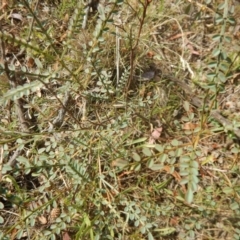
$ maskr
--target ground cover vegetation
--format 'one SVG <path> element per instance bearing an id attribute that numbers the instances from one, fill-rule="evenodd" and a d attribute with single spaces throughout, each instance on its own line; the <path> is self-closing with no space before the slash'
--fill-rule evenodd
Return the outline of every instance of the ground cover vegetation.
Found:
<path id="1" fill-rule="evenodd" d="M 1 13 L 0 44 L 1 53 L 0 72 L 0 214 L 0 239 L 123 239 L 240 239 L 240 178 L 239 141 L 240 137 L 239 52 L 240 6 L 239 1 L 219 0 L 108 0 L 94 1 L 70 0 L 49 1 L 29 0 L 2 0 L 0 8 Z"/>

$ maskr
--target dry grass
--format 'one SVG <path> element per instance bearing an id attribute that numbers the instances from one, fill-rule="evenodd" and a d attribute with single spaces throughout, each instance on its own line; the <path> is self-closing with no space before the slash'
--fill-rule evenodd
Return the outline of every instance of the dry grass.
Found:
<path id="1" fill-rule="evenodd" d="M 223 14 L 216 0 L 207 5 L 203 2 L 181 1 L 118 1 L 101 2 L 104 7 L 89 13 L 86 30 L 81 28 L 86 11 L 81 1 L 74 0 L 70 3 L 53 1 L 41 2 L 31 1 L 28 9 L 25 1 L 2 2 L 1 61 L 1 119 L 0 136 L 1 148 L 0 223 L 1 228 L 0 239 L 194 239 L 239 239 L 240 224 L 239 213 L 239 98 L 239 51 L 237 26 L 224 25 L 224 21 L 214 25 L 216 13 Z M 232 38 L 231 44 L 213 39 L 221 32 Z M 222 59 L 215 56 L 212 49 L 219 49 L 229 57 Z M 214 80 L 209 80 L 209 73 L 216 74 Z M 31 10 L 35 9 L 35 18 L 27 18 L 33 14 Z M 231 23 L 231 11 L 227 17 Z"/>

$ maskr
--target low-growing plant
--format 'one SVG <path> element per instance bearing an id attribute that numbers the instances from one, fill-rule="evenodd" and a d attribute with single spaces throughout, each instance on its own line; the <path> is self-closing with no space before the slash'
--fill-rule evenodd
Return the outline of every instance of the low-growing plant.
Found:
<path id="1" fill-rule="evenodd" d="M 1 113 L 0 185 L 0 239 L 156 239 L 191 239 L 206 238 L 239 239 L 239 170 L 238 166 L 239 150 L 238 142 L 239 132 L 239 122 L 237 117 L 229 118 L 225 111 L 221 114 L 220 109 L 230 105 L 237 109 L 232 100 L 227 101 L 228 105 L 222 105 L 226 98 L 226 88 L 232 88 L 232 76 L 236 74 L 238 62 L 228 50 L 232 37 L 228 35 L 228 25 L 234 24 L 232 7 L 227 0 L 219 5 L 211 0 L 204 3 L 186 1 L 173 2 L 149 0 L 71 1 L 24 1 L 6 3 L 1 7 L 3 24 L 0 32 L 1 48 L 0 79 L 6 82 L 0 92 Z M 208 27 L 207 21 L 213 21 L 215 27 Z M 201 60 L 201 69 L 194 64 Z M 200 32 L 203 38 L 200 46 L 199 39 Z"/>

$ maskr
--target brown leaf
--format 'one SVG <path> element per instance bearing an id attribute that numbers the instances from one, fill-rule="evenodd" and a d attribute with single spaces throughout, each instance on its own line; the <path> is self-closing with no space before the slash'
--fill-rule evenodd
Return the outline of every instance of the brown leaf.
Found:
<path id="1" fill-rule="evenodd" d="M 16 237 L 18 230 L 19 229 L 13 228 L 12 232 L 11 233 L 11 240 L 17 239 L 14 237 Z"/>
<path id="2" fill-rule="evenodd" d="M 170 220 L 170 226 L 177 226 L 179 222 L 179 218 L 177 217 L 172 217 Z"/>
<path id="3" fill-rule="evenodd" d="M 56 218 L 58 218 L 61 212 L 59 208 L 53 208 L 50 213 L 50 218 L 53 222 Z"/>
<path id="4" fill-rule="evenodd" d="M 35 64 L 35 62 L 33 58 L 31 57 L 29 57 L 26 62 L 27 67 L 29 68 L 33 68 Z"/>
<path id="5" fill-rule="evenodd" d="M 154 128 L 148 141 L 149 144 L 154 144 L 157 139 L 159 139 L 160 135 L 161 137 L 162 127 L 157 127 L 159 128 Z"/>
<path id="6" fill-rule="evenodd" d="M 168 40 L 171 40 L 169 41 L 174 40 L 179 38 L 183 38 L 181 37 L 186 36 L 192 34 L 192 32 L 187 32 L 183 33 L 180 33 L 175 35 L 168 38 Z"/>
<path id="7" fill-rule="evenodd" d="M 148 59 L 149 58 L 153 58 L 155 54 L 153 53 L 155 52 L 149 51 L 147 54 Z"/>
<path id="8" fill-rule="evenodd" d="M 68 233 L 69 232 L 64 232 L 62 235 L 62 240 L 71 240 L 71 238 Z"/>
<path id="9" fill-rule="evenodd" d="M 194 123 L 188 122 L 184 124 L 183 127 L 184 130 L 193 130 L 199 125 Z"/>
<path id="10" fill-rule="evenodd" d="M 160 128 L 154 128 L 154 129 L 151 134 L 151 138 L 153 138 L 155 140 L 159 139 L 160 135 L 161 137 L 162 127 L 158 127 Z"/>
<path id="11" fill-rule="evenodd" d="M 175 171 L 172 173 L 172 175 L 175 179 L 176 180 L 179 182 L 181 181 L 181 177 L 179 173 Z"/>
<path id="12" fill-rule="evenodd" d="M 67 36 L 67 32 L 66 32 L 62 34 L 60 38 L 60 42 L 62 42 Z"/>
<path id="13" fill-rule="evenodd" d="M 174 171 L 172 174 L 171 167 L 167 165 L 166 166 L 165 165 L 163 169 L 168 173 L 172 175 L 175 179 L 176 180 L 179 182 L 181 181 L 181 177 L 178 172 Z"/>
<path id="14" fill-rule="evenodd" d="M 47 218 L 42 215 L 38 217 L 38 221 L 43 225 L 47 224 L 48 223 Z"/>

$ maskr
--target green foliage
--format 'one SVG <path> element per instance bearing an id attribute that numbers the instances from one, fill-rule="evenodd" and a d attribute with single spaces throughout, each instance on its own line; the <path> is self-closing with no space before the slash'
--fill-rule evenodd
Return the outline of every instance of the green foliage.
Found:
<path id="1" fill-rule="evenodd" d="M 234 23 L 232 8 L 226 0 L 218 6 L 211 0 L 205 6 L 197 2 L 180 1 L 173 6 L 166 1 L 130 0 L 126 1 L 112 0 L 89 6 L 82 0 L 56 2 L 52 1 L 38 3 L 23 0 L 6 6 L 8 12 L 17 11 L 19 15 L 27 14 L 29 21 L 13 14 L 8 18 L 3 15 L 3 29 L 0 33 L 2 58 L 0 80 L 7 82 L 0 98 L 1 119 L 0 178 L 0 239 L 115 239 L 214 239 L 223 234 L 239 240 L 240 221 L 239 216 L 239 148 L 235 134 L 239 127 L 239 118 L 230 119 L 231 124 L 218 124 L 210 112 L 224 108 L 223 101 L 233 106 L 233 101 L 228 99 L 227 90 L 233 88 L 238 69 L 236 55 L 229 46 L 235 37 L 228 34 L 228 27 Z M 139 81 L 141 74 L 150 70 L 155 77 Z M 212 30 L 205 21 L 210 19 L 206 12 L 215 20 Z M 231 137 L 235 142 L 226 143 L 225 139 Z M 27 132 L 22 129 L 23 123 L 29 127 Z M 205 37 L 199 41 L 199 31 Z M 199 67 L 194 64 L 199 61 L 203 64 Z"/>
<path id="2" fill-rule="evenodd" d="M 30 94 L 35 92 L 45 85 L 42 82 L 38 81 L 33 81 L 30 83 L 28 83 L 21 86 L 19 86 L 10 90 L 5 94 L 4 95 L 1 99 L 1 104 L 5 104 L 10 100 L 15 100 L 21 98 L 21 97 L 30 95 Z M 49 81 L 47 78 L 44 83 L 47 84 Z"/>

